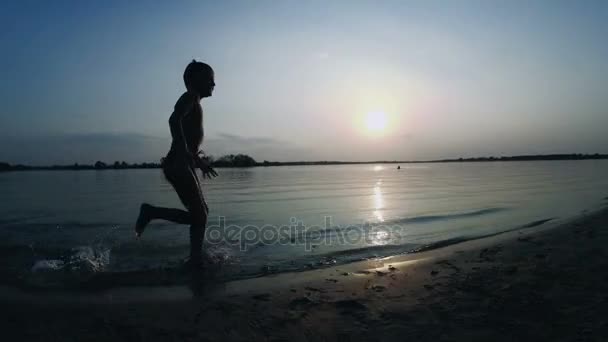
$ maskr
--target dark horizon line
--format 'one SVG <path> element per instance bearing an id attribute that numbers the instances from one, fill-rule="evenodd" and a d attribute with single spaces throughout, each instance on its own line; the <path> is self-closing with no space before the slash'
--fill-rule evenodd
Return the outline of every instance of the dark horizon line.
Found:
<path id="1" fill-rule="evenodd" d="M 281 166 L 331 165 L 381 164 L 404 164 L 427 163 L 473 162 L 517 161 L 570 160 L 581 160 L 608 159 L 608 154 L 598 154 L 600 153 L 588 154 L 573 153 L 571 154 L 557 154 L 523 155 L 493 157 L 495 156 L 485 157 L 457 158 L 429 160 L 387 160 L 365 161 L 308 161 L 272 162 L 265 160 L 262 162 L 257 162 L 252 159 L 253 162 L 247 165 L 232 165 L 213 162 L 211 166 L 218 167 L 258 167 Z M 35 166 L 20 164 L 12 165 L 5 162 L 0 162 L 0 171 L 54 170 L 95 170 L 118 169 L 144 169 L 161 168 L 159 163 L 139 163 L 130 164 L 123 161 L 112 164 L 106 164 L 99 161 L 94 164 L 82 164 L 76 163 L 68 165 Z"/>

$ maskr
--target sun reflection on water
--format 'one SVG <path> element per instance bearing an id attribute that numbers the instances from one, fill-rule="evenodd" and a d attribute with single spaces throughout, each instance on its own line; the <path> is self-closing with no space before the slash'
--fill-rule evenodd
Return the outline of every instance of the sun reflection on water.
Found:
<path id="1" fill-rule="evenodd" d="M 382 212 L 383 207 L 384 209 L 384 203 L 381 189 L 380 187 L 381 181 L 379 181 L 374 188 L 374 197 L 373 195 L 374 206 L 375 212 L 374 210 L 374 215 L 378 221 L 383 222 L 384 222 L 384 218 Z"/>

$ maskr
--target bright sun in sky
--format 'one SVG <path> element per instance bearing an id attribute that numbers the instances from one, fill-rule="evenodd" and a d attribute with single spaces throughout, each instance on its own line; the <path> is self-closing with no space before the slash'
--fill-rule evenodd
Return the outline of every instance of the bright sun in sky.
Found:
<path id="1" fill-rule="evenodd" d="M 385 113 L 381 111 L 368 112 L 366 116 L 365 123 L 366 127 L 369 132 L 378 133 L 385 131 L 387 124 L 387 118 Z"/>

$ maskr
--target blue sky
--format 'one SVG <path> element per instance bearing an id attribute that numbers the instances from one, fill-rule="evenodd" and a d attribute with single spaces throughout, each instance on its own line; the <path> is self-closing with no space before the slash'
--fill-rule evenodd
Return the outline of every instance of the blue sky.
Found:
<path id="1" fill-rule="evenodd" d="M 125 160 L 129 162 L 156 161 L 165 154 L 171 141 L 167 121 L 177 98 L 183 93 L 182 71 L 192 57 L 209 63 L 216 71 L 216 89 L 213 97 L 203 101 L 206 138 L 203 147 L 209 154 L 248 153 L 258 160 L 329 160 L 428 159 L 467 156 L 551 153 L 608 153 L 608 43 L 608 1 L 224 1 L 220 2 L 102 1 L 17 1 L 0 4 L 0 32 L 2 76 L 0 80 L 0 160 L 16 163 L 42 164 Z M 386 130 L 369 135 L 360 119 L 371 112 L 382 112 L 387 118 Z"/>

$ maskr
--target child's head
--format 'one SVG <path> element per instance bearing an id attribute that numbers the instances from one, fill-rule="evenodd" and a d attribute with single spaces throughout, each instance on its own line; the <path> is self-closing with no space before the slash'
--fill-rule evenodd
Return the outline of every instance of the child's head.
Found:
<path id="1" fill-rule="evenodd" d="M 207 97 L 211 96 L 215 85 L 214 80 L 214 71 L 208 64 L 194 60 L 186 67 L 183 77 L 185 85 L 188 90 L 198 93 L 200 97 Z"/>

